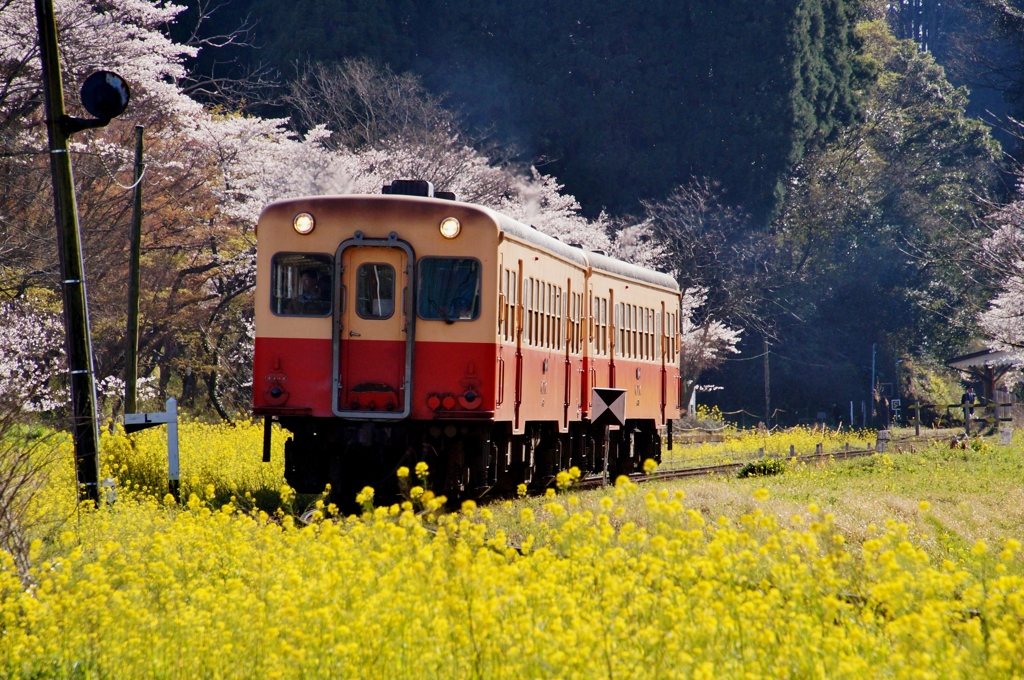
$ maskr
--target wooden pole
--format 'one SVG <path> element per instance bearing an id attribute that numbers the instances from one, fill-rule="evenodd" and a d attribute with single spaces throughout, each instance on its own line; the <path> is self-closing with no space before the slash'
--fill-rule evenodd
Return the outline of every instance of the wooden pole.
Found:
<path id="1" fill-rule="evenodd" d="M 77 477 L 81 498 L 98 503 L 99 443 L 93 362 L 85 280 L 78 217 L 68 145 L 68 133 L 62 124 L 66 118 L 59 59 L 56 23 L 52 0 L 34 0 L 40 37 L 40 52 L 53 191 L 54 209 L 61 276 L 72 413 L 72 427 Z"/>
<path id="2" fill-rule="evenodd" d="M 769 344 L 766 335 L 764 341 L 764 389 L 765 411 L 765 425 L 770 431 L 771 427 L 770 394 L 769 352 Z"/>
<path id="3" fill-rule="evenodd" d="M 920 438 L 921 409 L 919 399 L 915 399 L 915 436 Z"/>
<path id="4" fill-rule="evenodd" d="M 135 129 L 135 146 L 133 208 L 130 237 L 130 248 L 127 334 L 125 360 L 125 413 L 137 413 L 138 346 L 139 342 L 139 305 L 141 281 L 140 276 L 142 203 L 142 184 L 141 180 L 145 167 L 143 160 L 143 126 L 137 125 Z"/>
<path id="5" fill-rule="evenodd" d="M 607 424 L 604 428 L 603 455 L 603 465 L 602 486 L 608 486 L 609 466 L 609 450 L 610 428 Z"/>

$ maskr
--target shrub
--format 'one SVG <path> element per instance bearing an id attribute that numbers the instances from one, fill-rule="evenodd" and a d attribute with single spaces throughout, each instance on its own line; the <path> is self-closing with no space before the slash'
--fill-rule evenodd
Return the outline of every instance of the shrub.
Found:
<path id="1" fill-rule="evenodd" d="M 758 477 L 779 475 L 785 472 L 785 465 L 782 460 L 765 458 L 751 461 L 742 466 L 737 474 L 738 478 Z"/>

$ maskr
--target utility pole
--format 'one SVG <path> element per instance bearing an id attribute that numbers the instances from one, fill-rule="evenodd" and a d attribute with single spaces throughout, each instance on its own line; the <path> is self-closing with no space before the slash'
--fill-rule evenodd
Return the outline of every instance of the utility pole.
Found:
<path id="1" fill-rule="evenodd" d="M 125 360 L 125 414 L 137 412 L 137 385 L 139 330 L 139 303 L 141 282 L 140 277 L 142 202 L 142 178 L 145 168 L 143 161 L 143 126 L 137 125 L 135 129 L 135 144 L 133 208 L 130 239 L 130 258 L 128 304 L 128 318 Z"/>
<path id="2" fill-rule="evenodd" d="M 766 427 L 771 428 L 770 393 L 769 349 L 769 345 L 767 335 L 764 338 L 764 388 L 765 410 L 765 421 Z"/>
<path id="3" fill-rule="evenodd" d="M 35 4 L 39 29 L 45 103 L 54 204 L 66 331 L 66 346 L 72 406 L 72 425 L 77 475 L 81 498 L 98 502 L 98 459 L 99 442 L 90 330 L 86 297 L 86 289 L 78 217 L 68 145 L 68 134 L 61 122 L 66 115 L 62 88 L 55 19 L 52 0 L 36 0 Z"/>
<path id="4" fill-rule="evenodd" d="M 55 219 L 61 276 L 72 413 L 72 430 L 80 498 L 99 503 L 99 442 L 93 361 L 83 260 L 77 209 L 68 144 L 68 137 L 77 131 L 104 126 L 124 111 L 129 99 L 127 84 L 116 74 L 103 71 L 92 74 L 83 85 L 83 105 L 96 119 L 69 118 L 65 110 L 59 58 L 57 29 L 52 0 L 35 0 L 52 179 Z"/>
<path id="5" fill-rule="evenodd" d="M 876 422 L 877 413 L 876 404 L 876 347 L 877 343 L 872 343 L 872 350 L 871 375 L 871 417 L 873 426 Z"/>

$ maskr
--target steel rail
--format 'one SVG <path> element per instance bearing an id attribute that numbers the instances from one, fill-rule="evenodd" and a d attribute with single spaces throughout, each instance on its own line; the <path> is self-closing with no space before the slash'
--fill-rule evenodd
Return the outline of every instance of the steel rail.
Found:
<path id="1" fill-rule="evenodd" d="M 813 462 L 825 459 L 838 460 L 849 459 L 873 455 L 877 453 L 874 448 L 861 450 L 845 450 L 801 455 L 792 457 L 765 457 L 739 462 L 705 466 L 678 468 L 659 469 L 649 474 L 641 472 L 628 475 L 629 480 L 637 483 L 705 476 L 734 472 L 751 462 L 759 460 L 778 460 L 790 462 Z M 578 481 L 572 488 L 577 489 L 600 487 L 602 479 L 601 475 L 592 475 Z"/>

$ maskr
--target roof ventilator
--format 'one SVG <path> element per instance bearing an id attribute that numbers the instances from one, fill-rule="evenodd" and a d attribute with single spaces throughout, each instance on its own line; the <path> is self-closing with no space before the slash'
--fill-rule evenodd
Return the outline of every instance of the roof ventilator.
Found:
<path id="1" fill-rule="evenodd" d="M 435 191 L 432 183 L 424 180 L 394 180 L 391 184 L 387 184 L 382 187 L 382 194 L 428 197 L 456 201 L 456 196 L 454 192 L 442 191 Z"/>

